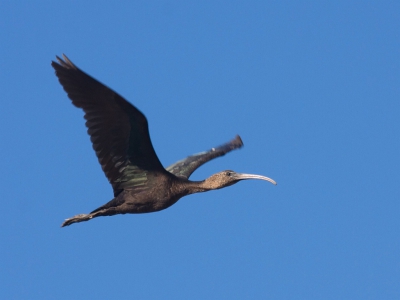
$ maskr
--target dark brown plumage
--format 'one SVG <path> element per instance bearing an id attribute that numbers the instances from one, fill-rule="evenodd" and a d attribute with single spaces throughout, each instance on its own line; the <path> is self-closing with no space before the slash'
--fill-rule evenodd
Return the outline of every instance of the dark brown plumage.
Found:
<path id="1" fill-rule="evenodd" d="M 83 109 L 89 135 L 100 164 L 114 191 L 114 198 L 107 203 L 88 214 L 81 214 L 65 220 L 62 227 L 78 222 L 86 221 L 99 216 L 109 216 L 117 214 L 154 212 L 167 208 L 177 202 L 181 197 L 194 193 L 222 188 L 236 183 L 241 180 L 248 179 L 261 179 L 276 184 L 272 179 L 258 175 L 236 173 L 229 170 L 215 174 L 203 181 L 193 181 L 187 180 L 193 172 L 203 164 L 213 159 L 243 146 L 242 140 L 238 137 L 223 145 L 201 153 L 190 156 L 164 169 L 155 152 L 151 142 L 146 117 L 136 108 L 116 93 L 79 69 L 63 54 L 63 59 L 57 57 L 58 63 L 53 61 L 52 65 L 61 84 L 76 107 Z"/>

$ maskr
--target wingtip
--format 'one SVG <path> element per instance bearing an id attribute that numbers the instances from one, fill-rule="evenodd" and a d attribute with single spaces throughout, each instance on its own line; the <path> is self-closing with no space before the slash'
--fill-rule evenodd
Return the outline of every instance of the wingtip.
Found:
<path id="1" fill-rule="evenodd" d="M 75 66 L 67 56 L 63 53 L 62 56 L 63 56 L 63 60 L 69 65 L 76 68 Z"/>
<path id="2" fill-rule="evenodd" d="M 70 222 L 72 221 L 70 220 L 74 218 L 68 218 L 70 219 L 65 219 L 65 220 L 61 225 L 60 227 L 62 228 L 68 226 L 72 224 L 74 222 Z"/>
<path id="3" fill-rule="evenodd" d="M 65 54 L 63 53 L 61 59 L 57 54 L 56 57 L 57 63 L 56 61 L 52 61 L 52 66 L 58 65 L 68 69 L 77 69 L 77 68 Z"/>
<path id="4" fill-rule="evenodd" d="M 237 148 L 240 148 L 244 146 L 243 142 L 240 136 L 238 135 L 236 135 L 234 139 L 230 142 Z"/>

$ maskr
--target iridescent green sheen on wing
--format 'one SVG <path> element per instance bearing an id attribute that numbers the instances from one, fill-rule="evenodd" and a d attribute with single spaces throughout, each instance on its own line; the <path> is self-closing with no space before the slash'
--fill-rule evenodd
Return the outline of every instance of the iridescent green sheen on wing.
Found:
<path id="1" fill-rule="evenodd" d="M 121 174 L 119 178 L 115 180 L 115 184 L 118 186 L 118 189 L 122 189 L 131 188 L 131 189 L 143 187 L 146 185 L 147 181 L 147 172 L 149 171 L 143 170 L 134 165 L 127 165 L 121 172 Z"/>

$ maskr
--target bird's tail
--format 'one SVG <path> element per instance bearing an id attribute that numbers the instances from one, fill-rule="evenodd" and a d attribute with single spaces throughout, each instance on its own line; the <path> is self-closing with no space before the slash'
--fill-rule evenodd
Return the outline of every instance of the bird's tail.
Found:
<path id="1" fill-rule="evenodd" d="M 69 226 L 70 225 L 74 223 L 86 221 L 88 221 L 93 218 L 93 215 L 91 214 L 80 214 L 65 220 L 62 224 L 61 227 Z"/>

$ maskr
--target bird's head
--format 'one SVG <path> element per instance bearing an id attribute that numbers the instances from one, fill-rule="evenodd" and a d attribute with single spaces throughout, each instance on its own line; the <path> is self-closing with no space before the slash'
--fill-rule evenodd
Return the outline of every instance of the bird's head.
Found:
<path id="1" fill-rule="evenodd" d="M 227 170 L 220 172 L 213 175 L 206 179 L 206 184 L 212 189 L 218 189 L 232 185 L 242 180 L 251 179 L 256 179 L 268 181 L 275 185 L 276 185 L 276 182 L 272 179 L 264 176 L 252 174 L 237 173 L 231 170 Z"/>

